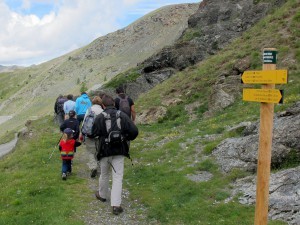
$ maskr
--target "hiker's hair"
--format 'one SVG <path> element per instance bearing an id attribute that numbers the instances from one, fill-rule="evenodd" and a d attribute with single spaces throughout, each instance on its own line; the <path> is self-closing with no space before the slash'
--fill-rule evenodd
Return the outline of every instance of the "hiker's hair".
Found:
<path id="1" fill-rule="evenodd" d="M 74 95 L 71 94 L 67 95 L 67 99 L 70 100 L 74 99 L 73 98 L 73 96 Z"/>
<path id="2" fill-rule="evenodd" d="M 69 135 L 65 133 L 64 133 L 62 137 L 62 140 L 66 141 L 70 139 L 72 139 L 73 135 L 74 134 L 69 134 Z"/>
<path id="3" fill-rule="evenodd" d="M 99 96 L 95 96 L 92 101 L 92 104 L 96 104 L 101 106 L 103 103 L 102 104 L 102 100 Z"/>
<path id="4" fill-rule="evenodd" d="M 120 87 L 116 88 L 116 92 L 117 94 L 124 93 L 124 88 L 122 86 L 118 86 Z"/>
<path id="5" fill-rule="evenodd" d="M 88 93 L 85 92 L 81 92 L 81 95 L 86 94 Z"/>
<path id="6" fill-rule="evenodd" d="M 102 98 L 103 105 L 106 107 L 110 106 L 114 106 L 114 100 L 111 96 L 107 95 L 104 95 Z"/>

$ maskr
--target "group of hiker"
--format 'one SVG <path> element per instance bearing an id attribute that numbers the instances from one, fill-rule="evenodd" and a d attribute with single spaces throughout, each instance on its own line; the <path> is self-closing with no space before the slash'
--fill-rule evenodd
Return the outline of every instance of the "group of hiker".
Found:
<path id="1" fill-rule="evenodd" d="M 117 215 L 123 212 L 121 205 L 122 183 L 124 171 L 124 157 L 130 158 L 129 151 L 130 141 L 135 139 L 138 134 L 138 129 L 135 124 L 136 115 L 133 100 L 125 94 L 123 87 L 118 87 L 116 90 L 117 97 L 115 99 L 107 94 L 101 94 L 101 96 L 96 96 L 91 100 L 86 92 L 82 92 L 80 96 L 74 100 L 71 94 L 66 97 L 60 95 L 55 102 L 54 108 L 62 134 L 62 137 L 59 143 L 59 149 L 61 154 L 62 164 L 62 179 L 67 181 L 67 177 L 71 175 L 72 171 L 72 161 L 77 147 L 84 143 L 88 154 L 88 166 L 90 170 L 90 177 L 95 178 L 100 172 L 98 191 L 95 192 L 95 197 L 102 202 L 106 202 L 109 194 L 109 186 L 110 170 L 112 173 L 112 184 L 110 200 L 113 214 Z"/>

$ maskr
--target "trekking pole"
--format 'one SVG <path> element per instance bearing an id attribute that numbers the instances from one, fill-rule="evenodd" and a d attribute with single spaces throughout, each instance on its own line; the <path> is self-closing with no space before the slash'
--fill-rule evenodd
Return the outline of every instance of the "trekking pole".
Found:
<path id="1" fill-rule="evenodd" d="M 53 154 L 56 149 L 56 146 L 58 146 L 59 143 L 63 135 L 62 133 L 62 136 L 60 138 L 58 142 L 55 146 L 49 158 L 49 162 Z"/>

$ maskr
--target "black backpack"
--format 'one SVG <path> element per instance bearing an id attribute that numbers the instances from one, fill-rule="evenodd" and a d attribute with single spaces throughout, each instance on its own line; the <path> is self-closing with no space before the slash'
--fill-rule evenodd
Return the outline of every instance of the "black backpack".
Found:
<path id="1" fill-rule="evenodd" d="M 108 144 L 112 145 L 119 144 L 125 140 L 124 136 L 122 135 L 121 128 L 121 120 L 120 115 L 121 111 L 119 109 L 116 113 L 114 120 L 113 122 L 112 119 L 111 115 L 103 111 L 104 112 L 101 112 L 104 116 L 106 128 L 108 135 L 105 139 L 105 143 Z"/>
<path id="2" fill-rule="evenodd" d="M 122 133 L 120 113 L 122 112 L 119 110 L 114 114 L 109 114 L 103 111 L 100 115 L 102 114 L 104 117 L 105 124 L 107 133 L 107 136 L 105 137 L 100 138 L 96 138 L 96 150 L 95 155 L 98 160 L 99 160 L 103 157 L 105 157 L 115 155 L 124 155 L 129 158 L 130 158 L 128 145 L 125 138 Z"/>
<path id="3" fill-rule="evenodd" d="M 63 109 L 64 104 L 67 100 L 63 98 L 59 98 L 61 99 L 58 99 L 56 107 L 57 113 L 63 113 L 64 115 L 64 107 Z"/>
<path id="4" fill-rule="evenodd" d="M 128 96 L 124 97 L 126 98 L 118 97 L 120 99 L 119 104 L 119 110 L 125 113 L 130 117 L 131 115 L 131 108 L 129 104 Z"/>

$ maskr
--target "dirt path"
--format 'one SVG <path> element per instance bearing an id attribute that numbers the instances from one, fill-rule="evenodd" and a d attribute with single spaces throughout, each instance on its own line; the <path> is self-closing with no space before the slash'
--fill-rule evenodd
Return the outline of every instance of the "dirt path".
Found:
<path id="1" fill-rule="evenodd" d="M 132 200 L 129 198 L 130 194 L 128 190 L 123 189 L 122 198 L 122 207 L 124 208 L 124 212 L 117 216 L 112 214 L 112 210 L 110 204 L 110 199 L 104 203 L 101 202 L 95 198 L 94 193 L 98 187 L 98 182 L 99 176 L 95 179 L 90 178 L 90 173 L 88 170 L 87 164 L 88 158 L 86 153 L 85 146 L 81 146 L 77 154 L 78 164 L 80 164 L 80 172 L 78 172 L 78 176 L 84 178 L 88 180 L 88 186 L 91 192 L 87 193 L 90 202 L 88 206 L 88 210 L 80 217 L 86 224 L 91 225 L 112 225 L 110 224 L 119 225 L 139 225 L 160 224 L 156 221 L 150 222 L 146 220 L 146 209 L 143 205 L 139 204 L 137 200 Z"/>
<path id="2" fill-rule="evenodd" d="M 0 116 L 0 124 L 1 124 L 7 121 L 8 120 L 12 119 L 14 117 L 12 116 Z"/>
<path id="3" fill-rule="evenodd" d="M 12 141 L 11 141 L 7 143 L 3 144 L 0 145 L 0 158 L 7 154 L 11 151 L 12 151 L 15 146 L 16 146 L 17 141 L 18 139 L 16 134 L 15 137 Z"/>

